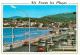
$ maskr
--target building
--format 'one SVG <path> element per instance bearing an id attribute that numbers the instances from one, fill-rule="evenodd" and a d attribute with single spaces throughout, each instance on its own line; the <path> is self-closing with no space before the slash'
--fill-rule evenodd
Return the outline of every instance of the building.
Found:
<path id="1" fill-rule="evenodd" d="M 10 23 L 10 25 L 16 25 L 17 21 L 18 20 L 13 19 Z"/>
<path id="2" fill-rule="evenodd" d="M 23 25 L 29 25 L 29 21 L 25 21 L 24 20 Z"/>
<path id="3" fill-rule="evenodd" d="M 51 24 L 54 25 L 54 23 Z"/>
<path id="4" fill-rule="evenodd" d="M 19 26 L 23 26 L 25 24 L 21 23 L 18 23 L 15 25 Z"/>
<path id="5" fill-rule="evenodd" d="M 12 22 L 17 22 L 17 20 L 13 19 Z"/>
<path id="6" fill-rule="evenodd" d="M 37 27 L 42 27 L 43 25 L 43 23 L 37 23 L 40 25 Z"/>
<path id="7" fill-rule="evenodd" d="M 30 25 L 32 26 L 36 24 L 36 22 L 31 22 Z"/>
<path id="8" fill-rule="evenodd" d="M 9 23 L 3 23 L 3 25 L 9 25 Z"/>
<path id="9" fill-rule="evenodd" d="M 10 25 L 16 25 L 16 22 L 11 22 Z"/>

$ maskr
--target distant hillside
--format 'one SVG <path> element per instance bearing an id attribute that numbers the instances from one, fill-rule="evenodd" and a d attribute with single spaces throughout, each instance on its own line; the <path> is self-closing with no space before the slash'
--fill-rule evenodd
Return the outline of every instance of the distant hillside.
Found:
<path id="1" fill-rule="evenodd" d="M 38 22 L 47 22 L 60 21 L 66 21 L 64 20 L 68 21 L 72 20 L 73 22 L 75 20 L 76 22 L 76 12 L 72 12 L 74 13 L 65 13 L 53 15 L 50 15 L 39 18 L 31 18 L 31 22 L 32 21 L 36 22 L 34 21 L 38 20 Z M 7 19 L 14 19 L 21 18 L 23 20 L 28 20 L 28 18 L 26 17 L 14 16 Z M 8 18 L 3 18 L 6 19 Z"/>
<path id="2" fill-rule="evenodd" d="M 68 20 L 66 21 L 72 20 L 76 20 L 76 14 L 70 13 L 64 13 L 60 14 L 52 15 L 41 17 L 44 19 L 54 21 L 61 21 Z"/>
<path id="3" fill-rule="evenodd" d="M 8 17 L 11 19 L 23 18 L 20 16 L 14 16 L 12 17 Z"/>

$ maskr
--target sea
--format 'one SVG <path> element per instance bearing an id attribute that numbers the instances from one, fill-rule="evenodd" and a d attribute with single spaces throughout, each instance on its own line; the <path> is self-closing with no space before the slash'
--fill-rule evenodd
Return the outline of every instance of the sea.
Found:
<path id="1" fill-rule="evenodd" d="M 26 41 L 29 37 L 29 28 L 24 29 L 26 28 L 13 28 L 13 32 L 14 38 L 13 39 L 13 43 L 15 43 L 19 41 L 25 40 L 25 34 L 26 36 Z M 30 28 L 30 39 L 33 38 L 40 36 L 49 35 L 50 35 L 49 32 L 50 31 L 46 29 L 34 28 Z M 3 28 L 3 45 L 11 44 L 12 42 L 12 28 Z M 25 32 L 26 30 L 26 34 Z"/>

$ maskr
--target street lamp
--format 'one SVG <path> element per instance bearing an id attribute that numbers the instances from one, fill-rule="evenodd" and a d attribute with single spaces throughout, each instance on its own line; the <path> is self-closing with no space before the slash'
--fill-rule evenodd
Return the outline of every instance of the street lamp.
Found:
<path id="1" fill-rule="evenodd" d="M 23 10 L 12 5 L 11 6 L 12 8 L 21 10 L 22 11 L 26 14 L 29 19 L 29 53 L 30 51 L 30 19 L 28 14 Z M 26 32 L 25 34 L 25 41 L 26 39 Z M 25 29 L 25 31 L 26 31 L 26 30 Z"/>

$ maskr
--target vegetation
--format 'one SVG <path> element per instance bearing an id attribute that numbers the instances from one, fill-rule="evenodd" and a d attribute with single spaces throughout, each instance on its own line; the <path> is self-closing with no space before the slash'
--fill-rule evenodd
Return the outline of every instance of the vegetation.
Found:
<path id="1" fill-rule="evenodd" d="M 37 22 L 41 22 L 44 23 L 44 22 L 47 22 L 50 23 L 50 22 L 53 22 L 56 21 L 59 22 L 59 21 L 65 21 L 66 20 L 66 21 L 76 20 L 76 12 L 73 12 L 73 13 L 62 13 L 63 14 L 49 15 L 49 16 L 45 16 L 40 18 L 30 18 L 31 19 L 31 22 L 36 22 L 37 19 Z M 27 17 L 26 18 L 22 18 L 22 17 L 21 18 L 18 18 L 18 16 L 15 16 L 14 18 L 12 17 L 14 19 L 14 18 L 17 17 L 16 19 L 18 21 L 22 20 L 22 21 L 26 21 L 30 19 Z M 11 20 L 9 18 L 5 18 L 3 20 Z M 10 17 L 11 18 L 11 17 Z"/>

